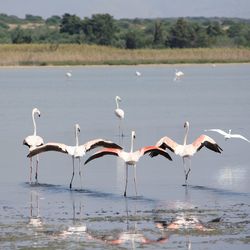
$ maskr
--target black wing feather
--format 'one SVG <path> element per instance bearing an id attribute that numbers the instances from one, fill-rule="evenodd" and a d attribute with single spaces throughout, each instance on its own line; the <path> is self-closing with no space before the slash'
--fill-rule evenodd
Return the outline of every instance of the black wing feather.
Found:
<path id="1" fill-rule="evenodd" d="M 117 156 L 117 153 L 105 151 L 101 151 L 99 152 L 98 152 L 89 157 L 84 163 L 84 165 L 88 163 L 88 162 L 93 160 L 97 158 L 99 158 L 105 155 L 113 155 Z"/>

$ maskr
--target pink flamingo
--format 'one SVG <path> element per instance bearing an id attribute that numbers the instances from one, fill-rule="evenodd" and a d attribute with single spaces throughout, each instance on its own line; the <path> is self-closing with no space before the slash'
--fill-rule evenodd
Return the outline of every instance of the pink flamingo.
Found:
<path id="1" fill-rule="evenodd" d="M 133 166 L 134 168 L 134 179 L 136 195 L 137 195 L 136 174 L 136 165 L 140 158 L 144 155 L 151 152 L 159 154 L 165 157 L 170 160 L 172 160 L 170 156 L 167 152 L 160 148 L 156 146 L 147 146 L 143 147 L 136 151 L 133 151 L 134 141 L 136 135 L 134 130 L 133 132 L 132 130 L 131 137 L 131 147 L 130 152 L 125 152 L 124 150 L 115 148 L 105 148 L 97 152 L 91 156 L 86 160 L 84 164 L 86 164 L 91 161 L 97 158 L 101 157 L 105 155 L 114 155 L 119 157 L 125 162 L 126 166 L 126 180 L 125 187 L 124 196 L 126 196 L 127 187 L 128 179 L 128 166 Z"/>
<path id="2" fill-rule="evenodd" d="M 181 145 L 177 143 L 168 137 L 166 136 L 161 138 L 156 144 L 156 146 L 161 148 L 165 150 L 167 148 L 173 152 L 177 155 L 181 156 L 183 160 L 184 171 L 185 175 L 185 185 L 187 185 L 187 182 L 188 176 L 191 170 L 191 156 L 192 156 L 202 148 L 204 147 L 204 146 L 213 151 L 219 153 L 221 153 L 222 149 L 213 139 L 208 136 L 203 134 L 198 137 L 193 143 L 189 144 L 187 144 L 187 138 L 189 130 L 189 123 L 187 120 L 184 125 L 184 127 L 186 130 L 184 138 L 184 142 L 183 145 Z M 188 158 L 190 162 L 190 165 L 188 170 L 186 169 L 185 158 Z M 149 155 L 152 157 L 157 156 L 157 152 L 153 152 Z"/>

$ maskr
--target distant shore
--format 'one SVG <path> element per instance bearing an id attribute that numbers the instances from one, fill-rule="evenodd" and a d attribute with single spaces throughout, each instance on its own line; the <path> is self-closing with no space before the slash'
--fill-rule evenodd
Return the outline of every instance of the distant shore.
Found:
<path id="1" fill-rule="evenodd" d="M 250 49 L 244 48 L 206 48 L 184 49 L 144 49 L 128 50 L 102 46 L 90 45 L 62 44 L 5 44 L 0 46 L 0 66 L 61 66 L 104 65 L 139 65 L 156 64 L 160 65 L 173 64 L 195 64 L 218 63 L 250 63 Z"/>

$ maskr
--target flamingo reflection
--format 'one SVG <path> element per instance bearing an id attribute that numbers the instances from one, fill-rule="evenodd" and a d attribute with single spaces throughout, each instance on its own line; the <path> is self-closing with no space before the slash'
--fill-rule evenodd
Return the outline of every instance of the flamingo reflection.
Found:
<path id="1" fill-rule="evenodd" d="M 40 217 L 39 200 L 40 199 L 38 193 L 34 191 L 31 191 L 30 194 L 30 216 L 28 225 L 33 227 L 36 228 L 41 228 L 43 226 L 43 222 L 41 216 Z"/>
<path id="2" fill-rule="evenodd" d="M 100 238 L 105 244 L 113 245 L 126 247 L 130 247 L 130 249 L 135 249 L 144 245 L 148 244 L 164 243 L 168 241 L 168 237 L 162 230 L 161 235 L 161 236 L 155 239 L 151 239 L 146 236 L 144 230 L 142 229 L 138 229 L 137 226 L 137 222 L 138 220 L 136 212 L 136 207 L 135 210 L 134 215 L 129 215 L 128 208 L 127 199 L 126 202 L 126 229 L 119 233 L 114 236 L 114 234 L 110 235 L 106 235 Z"/>

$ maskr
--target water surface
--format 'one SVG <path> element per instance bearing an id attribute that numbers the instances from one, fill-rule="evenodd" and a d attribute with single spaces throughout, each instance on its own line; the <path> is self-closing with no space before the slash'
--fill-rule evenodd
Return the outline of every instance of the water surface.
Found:
<path id="1" fill-rule="evenodd" d="M 124 167 L 122 161 L 112 156 L 107 156 L 91 162 L 82 168 L 83 174 L 83 188 L 81 189 L 79 175 L 75 175 L 72 192 L 68 189 L 72 170 L 72 161 L 69 156 L 55 152 L 50 152 L 40 155 L 39 184 L 29 184 L 29 161 L 26 157 L 28 149 L 21 144 L 25 137 L 33 133 L 31 110 L 36 106 L 41 112 L 41 117 L 37 121 L 38 134 L 43 137 L 46 142 L 53 141 L 74 145 L 74 124 L 79 123 L 81 127 L 80 144 L 95 138 L 105 138 L 119 143 L 129 150 L 131 129 L 136 131 L 135 148 L 154 144 L 160 138 L 166 135 L 180 143 L 183 143 L 184 131 L 183 125 L 187 119 L 190 123 L 190 132 L 187 141 L 192 141 L 209 128 L 221 128 L 250 137 L 250 72 L 248 63 L 236 65 L 190 65 L 178 67 L 186 75 L 180 80 L 174 81 L 175 66 L 88 67 L 58 68 L 0 68 L 1 103 L 0 114 L 1 119 L 0 136 L 2 140 L 0 166 L 1 170 L 0 183 L 0 248 L 5 249 L 39 248 L 58 249 L 112 249 L 117 247 L 159 249 L 236 249 L 248 249 L 250 240 L 249 214 L 250 208 L 250 170 L 249 161 L 250 144 L 241 140 L 225 141 L 221 135 L 207 132 L 223 149 L 222 155 L 203 149 L 192 158 L 192 170 L 190 174 L 188 187 L 183 187 L 184 179 L 182 159 L 170 153 L 173 163 L 161 157 L 152 159 L 145 155 L 137 165 L 137 176 L 139 197 L 135 197 L 132 170 L 129 177 L 128 198 L 122 196 L 124 185 Z M 188 228 L 174 231 L 159 227 L 159 221 L 166 226 L 179 215 L 189 218 L 195 215 L 211 232 Z M 118 121 L 114 114 L 116 94 L 122 98 L 121 107 L 126 112 L 123 126 L 125 138 L 118 137 Z M 72 78 L 65 78 L 65 72 L 72 70 Z M 136 69 L 143 74 L 139 78 L 135 74 Z M 220 222 L 209 222 L 216 218 L 221 218 Z"/>

